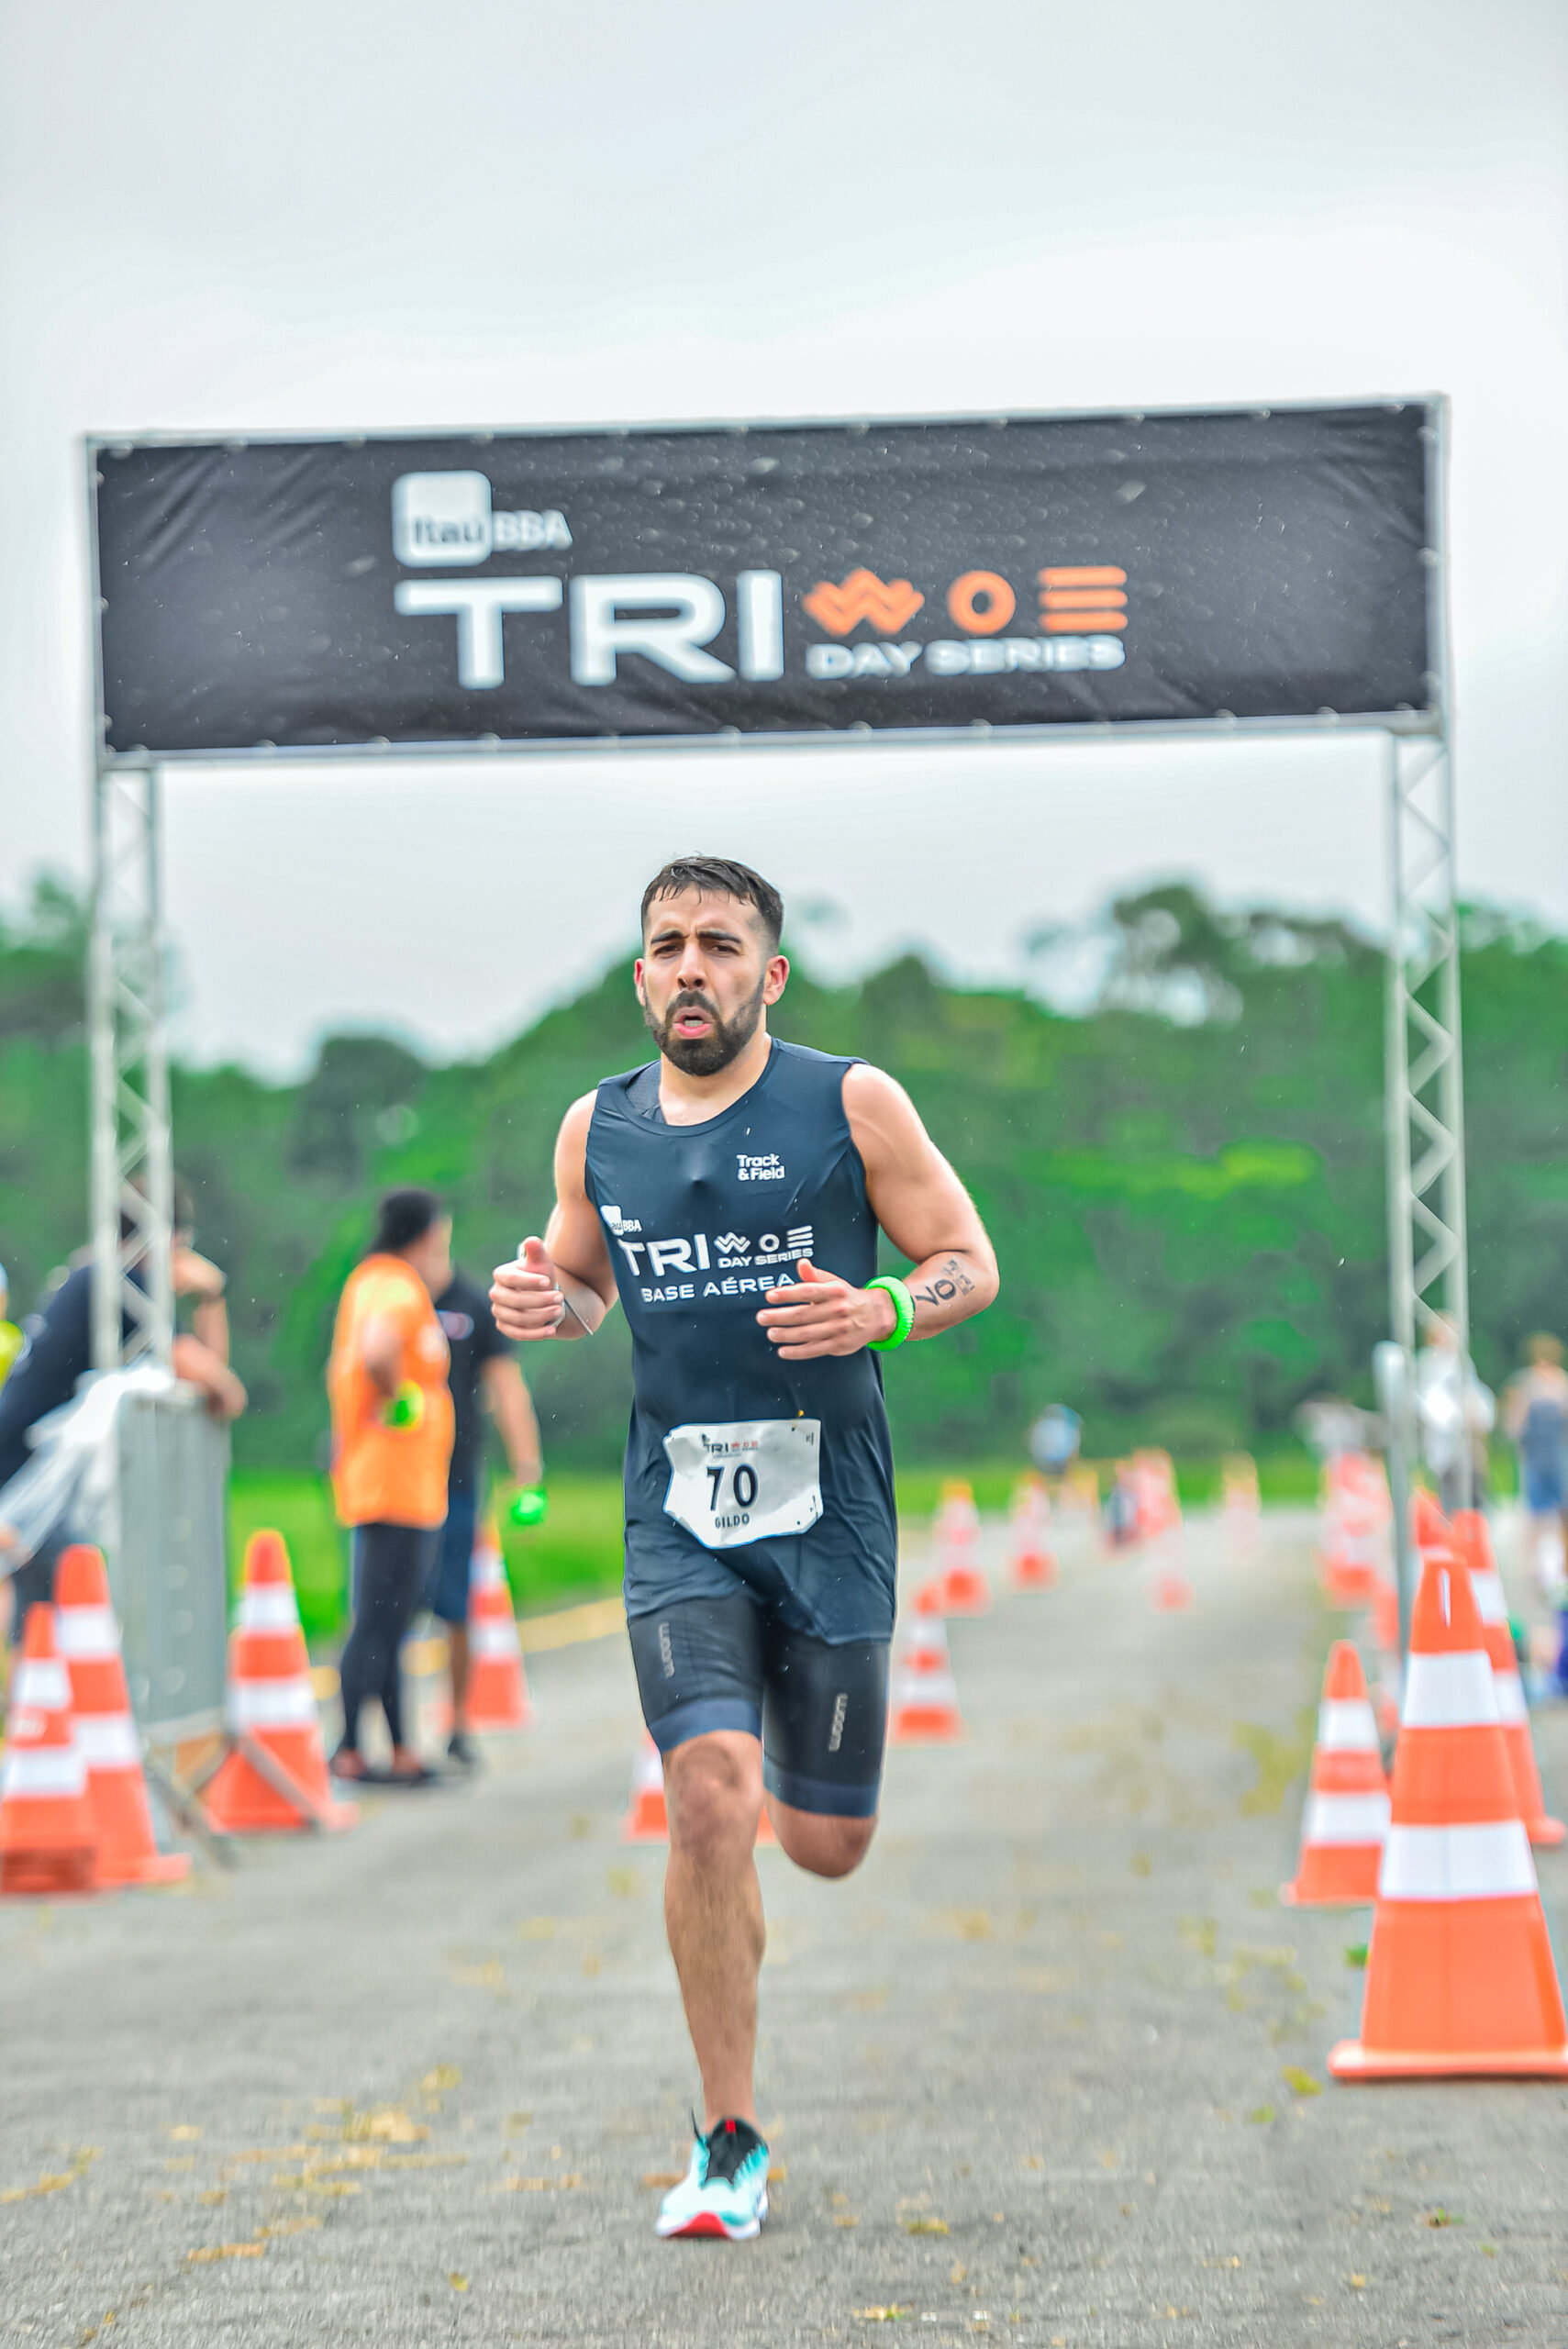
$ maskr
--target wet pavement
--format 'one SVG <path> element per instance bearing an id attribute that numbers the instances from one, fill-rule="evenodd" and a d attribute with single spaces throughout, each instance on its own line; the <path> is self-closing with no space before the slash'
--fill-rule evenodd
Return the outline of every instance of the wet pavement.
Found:
<path id="1" fill-rule="evenodd" d="M 684 2165 L 694 2076 L 660 1919 L 661 1851 L 619 1842 L 639 1720 L 623 1637 L 602 1638 L 531 1657 L 535 1731 L 492 1745 L 477 1784 L 369 1798 L 351 1835 L 250 1845 L 232 1874 L 200 1865 L 190 1889 L 0 1914 L 0 2340 L 37 2349 L 282 2349 L 282 2344 L 684 2344 L 881 2341 L 898 2323 L 933 2343 L 994 2337 L 1034 2344 L 1557 2343 L 1568 2340 L 1568 2089 L 1528 2083 L 1341 2087 L 1327 2080 L 1326 2050 L 1357 2025 L 1367 1914 L 1285 1910 L 1318 1675 L 1336 1622 L 1318 1599 L 1307 1518 L 1276 1517 L 1245 1556 L 1213 1520 L 1188 1527 L 1191 1611 L 1155 1612 L 1149 1559 L 1107 1559 L 1085 1531 L 1064 1542 L 1062 1584 L 950 1627 L 966 1742 L 891 1754 L 882 1833 L 863 1870 L 840 1886 L 803 1878 L 776 1850 L 760 1856 L 770 1923 L 758 2079 L 775 2171 L 771 2223 L 757 2245 L 657 2244 L 651 2232 L 661 2183 Z M 1568 1714 L 1537 1720 L 1548 1793 L 1568 1794 Z M 1539 1857 L 1553 1931 L 1568 1922 L 1568 1851 Z"/>

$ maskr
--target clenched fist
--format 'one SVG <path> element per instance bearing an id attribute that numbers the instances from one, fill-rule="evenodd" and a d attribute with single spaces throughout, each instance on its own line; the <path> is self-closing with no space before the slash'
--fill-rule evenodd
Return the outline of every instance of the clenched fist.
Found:
<path id="1" fill-rule="evenodd" d="M 489 1295 L 498 1328 L 505 1336 L 515 1341 L 544 1340 L 554 1336 L 567 1311 L 566 1300 L 558 1285 L 554 1269 L 540 1239 L 529 1236 L 522 1243 L 517 1260 L 496 1268 Z"/>
<path id="2" fill-rule="evenodd" d="M 805 1257 L 797 1263 L 798 1282 L 767 1291 L 767 1308 L 756 1317 L 784 1361 L 856 1353 L 873 1339 L 887 1338 L 896 1322 L 896 1311 L 885 1289 L 860 1289 L 836 1275 L 821 1271 Z"/>

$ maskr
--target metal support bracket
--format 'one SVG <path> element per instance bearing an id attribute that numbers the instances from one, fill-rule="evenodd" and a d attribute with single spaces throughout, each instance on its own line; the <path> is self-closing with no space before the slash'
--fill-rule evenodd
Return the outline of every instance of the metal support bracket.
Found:
<path id="1" fill-rule="evenodd" d="M 232 1871 L 239 1863 L 230 1840 L 212 1827 L 199 1803 L 201 1788 L 225 1758 L 226 1749 L 220 1745 L 215 1756 L 191 1778 L 183 1779 L 172 1763 L 166 1764 L 161 1753 L 149 1750 L 143 1756 L 143 1771 L 182 1832 L 199 1843 L 205 1854 L 222 1868 Z"/>

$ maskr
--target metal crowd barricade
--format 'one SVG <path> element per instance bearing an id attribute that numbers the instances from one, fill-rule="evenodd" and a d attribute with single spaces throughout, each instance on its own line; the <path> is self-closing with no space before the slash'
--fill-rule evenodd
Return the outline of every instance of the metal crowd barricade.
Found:
<path id="1" fill-rule="evenodd" d="M 111 1593 L 119 1621 L 133 1714 L 145 1741 L 148 1772 L 183 1828 L 213 1844 L 179 1765 L 181 1748 L 218 1735 L 223 1724 L 228 1623 L 226 1497 L 229 1455 L 228 1430 L 212 1419 L 198 1390 L 176 1384 L 164 1393 L 128 1392 L 118 1408 L 114 1524 L 106 1548 Z"/>

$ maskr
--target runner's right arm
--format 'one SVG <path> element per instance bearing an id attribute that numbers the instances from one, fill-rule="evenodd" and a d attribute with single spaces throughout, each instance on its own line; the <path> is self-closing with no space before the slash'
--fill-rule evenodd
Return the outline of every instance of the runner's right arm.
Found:
<path id="1" fill-rule="evenodd" d="M 574 1103 L 563 1120 L 555 1152 L 556 1202 L 543 1241 L 531 1236 L 523 1241 L 517 1260 L 496 1268 L 490 1299 L 501 1333 L 515 1341 L 577 1339 L 596 1330 L 617 1299 L 616 1278 L 600 1219 L 585 1191 L 585 1152 L 595 1096 L 590 1093 Z"/>

